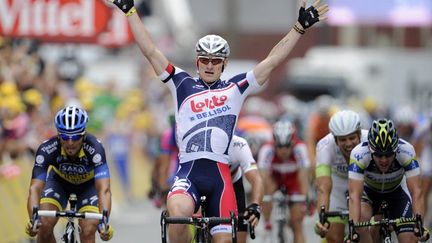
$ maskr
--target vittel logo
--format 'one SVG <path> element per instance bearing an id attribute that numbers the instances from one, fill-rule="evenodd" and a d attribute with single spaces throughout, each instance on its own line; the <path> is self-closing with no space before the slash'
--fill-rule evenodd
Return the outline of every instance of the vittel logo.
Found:
<path id="1" fill-rule="evenodd" d="M 221 97 L 214 96 L 209 99 L 210 98 L 206 98 L 202 101 L 198 101 L 192 100 L 191 103 L 191 108 L 193 112 L 202 112 L 204 108 L 213 109 L 217 107 L 219 107 L 225 104 L 225 101 L 229 98 L 225 95 L 219 96 Z"/>

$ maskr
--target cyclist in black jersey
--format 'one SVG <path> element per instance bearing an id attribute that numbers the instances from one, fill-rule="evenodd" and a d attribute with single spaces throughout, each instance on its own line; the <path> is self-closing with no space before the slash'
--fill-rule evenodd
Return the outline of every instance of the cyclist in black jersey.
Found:
<path id="1" fill-rule="evenodd" d="M 42 143 L 36 152 L 27 205 L 29 215 L 31 219 L 33 206 L 38 206 L 42 210 L 65 210 L 67 206 L 67 201 L 71 192 L 77 195 L 77 212 L 86 212 L 102 213 L 103 209 L 107 209 L 109 214 L 111 207 L 110 175 L 103 145 L 95 136 L 86 132 L 88 117 L 86 111 L 78 107 L 69 106 L 58 111 L 55 117 L 55 123 L 58 134 Z M 42 243 L 56 242 L 53 230 L 59 218 L 42 217 L 37 229 L 33 230 L 32 221 L 26 225 L 26 233 L 30 236 L 37 236 L 37 242 Z M 98 230 L 100 221 L 96 220 L 79 220 L 79 225 L 81 229 L 80 238 L 82 243 L 94 243 L 96 230 Z M 99 232 L 102 240 L 107 241 L 113 237 L 113 228 L 109 225 L 103 232 Z"/>
<path id="2" fill-rule="evenodd" d="M 227 217 L 232 212 L 236 213 L 235 197 L 228 165 L 229 161 L 228 150 L 238 118 L 242 104 L 248 95 L 257 90 L 269 79 L 273 70 L 282 65 L 296 43 L 309 27 L 323 19 L 329 7 L 325 4 L 321 5 L 319 0 L 315 1 L 312 6 L 306 9 L 305 4 L 300 8 L 298 20 L 287 34 L 271 51 L 266 58 L 251 70 L 239 74 L 227 80 L 221 80 L 221 74 L 227 66 L 230 49 L 226 40 L 217 35 L 206 35 L 196 43 L 196 63 L 198 78 L 194 77 L 179 67 L 173 65 L 161 51 L 155 45 L 147 29 L 136 12 L 133 0 L 111 0 L 117 7 L 125 13 L 135 39 L 141 51 L 152 66 L 155 72 L 163 83 L 167 85 L 174 99 L 180 167 L 176 175 L 175 181 L 168 195 L 167 206 L 170 216 L 191 216 L 199 207 L 199 200 L 202 195 L 206 196 L 208 200 L 208 208 L 206 212 L 208 216 Z M 170 225 L 169 234 L 171 242 L 187 242 L 191 238 L 185 225 Z M 231 242 L 231 225 L 215 225 L 211 230 L 214 242 Z"/>

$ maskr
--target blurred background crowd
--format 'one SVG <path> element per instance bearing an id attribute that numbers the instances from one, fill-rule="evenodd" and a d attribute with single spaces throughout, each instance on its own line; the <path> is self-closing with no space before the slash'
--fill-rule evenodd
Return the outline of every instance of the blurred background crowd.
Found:
<path id="1" fill-rule="evenodd" d="M 55 113 L 65 105 L 76 104 L 85 108 L 90 115 L 88 131 L 99 137 L 105 145 L 118 193 L 114 192 L 115 201 L 145 199 L 150 188 L 150 172 L 158 152 L 158 142 L 163 131 L 169 127 L 169 116 L 173 111 L 172 101 L 168 91 L 139 53 L 126 26 L 124 17 L 95 0 L 89 0 L 99 13 L 103 11 L 109 14 L 104 32 L 95 31 L 93 39 L 76 35 L 68 38 L 66 34 L 43 29 L 31 20 L 36 26 L 22 27 L 20 22 L 29 21 L 24 12 L 10 11 L 19 7 L 31 9 L 51 1 L 0 1 L 0 13 L 10 12 L 0 17 L 0 190 L 23 195 L 14 197 L 0 207 L 0 214 L 14 213 L 18 209 L 9 210 L 17 200 L 24 211 L 22 197 L 26 197 L 35 150 L 42 141 L 56 134 L 53 119 Z M 246 101 L 238 125 L 239 133 L 255 141 L 257 146 L 272 138 L 270 127 L 273 122 L 282 117 L 289 117 L 297 126 L 299 136 L 307 142 L 312 161 L 316 142 L 328 133 L 328 118 L 339 109 L 350 108 L 361 114 L 363 127 L 367 129 L 372 119 L 381 117 L 392 118 L 399 127 L 399 136 L 417 144 L 419 157 L 424 146 L 431 146 L 432 90 L 432 3 L 426 0 L 404 1 L 361 1 L 364 8 L 356 1 L 327 0 L 331 8 L 328 22 L 306 33 L 287 60 L 286 66 L 275 73 L 266 88 Z M 158 45 L 176 65 L 194 73 L 194 44 L 201 34 L 214 33 L 225 36 L 234 51 L 224 77 L 252 68 L 286 32 L 295 20 L 298 2 L 277 0 L 265 6 L 270 9 L 262 15 L 262 1 L 215 1 L 189 0 L 137 1 L 138 9 Z M 21 232 L 11 236 L 11 243 L 23 235 Z M 70 1 L 83 9 L 85 1 Z M 19 223 L 27 216 L 21 211 Z M 389 12 L 391 19 L 382 17 Z M 13 184 L 18 177 L 19 187 Z M 372 11 L 372 4 L 378 13 Z M 32 29 L 25 34 L 25 28 Z M 100 22 L 100 17 L 92 17 Z"/>

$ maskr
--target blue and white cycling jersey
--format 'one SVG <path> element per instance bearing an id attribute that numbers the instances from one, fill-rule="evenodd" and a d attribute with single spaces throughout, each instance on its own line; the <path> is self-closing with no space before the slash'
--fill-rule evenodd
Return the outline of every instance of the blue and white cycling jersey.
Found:
<path id="1" fill-rule="evenodd" d="M 368 147 L 368 143 L 364 142 L 356 146 L 351 152 L 350 159 L 350 163 L 348 168 L 349 172 L 349 179 L 360 180 L 364 180 L 365 186 L 376 192 L 390 192 L 398 188 L 404 180 L 404 176 L 407 178 L 421 174 L 420 173 L 420 169 L 418 161 L 416 159 L 416 154 L 413 146 L 404 140 L 399 138 L 398 148 L 396 152 L 396 157 L 388 171 L 383 173 L 378 168 L 372 158 L 372 155 Z"/>
<path id="2" fill-rule="evenodd" d="M 194 78 L 183 70 L 170 64 L 169 64 L 164 72 L 160 77 L 163 82 L 167 84 L 174 98 L 176 123 L 177 124 L 176 131 L 177 143 L 179 147 L 179 155 L 180 163 L 184 163 L 190 161 L 202 158 L 206 158 L 218 162 L 228 164 L 229 160 L 228 149 L 234 130 L 241 107 L 247 95 L 261 87 L 257 82 L 253 71 L 243 73 L 224 81 L 218 80 L 211 84 L 205 83 L 202 79 Z"/>

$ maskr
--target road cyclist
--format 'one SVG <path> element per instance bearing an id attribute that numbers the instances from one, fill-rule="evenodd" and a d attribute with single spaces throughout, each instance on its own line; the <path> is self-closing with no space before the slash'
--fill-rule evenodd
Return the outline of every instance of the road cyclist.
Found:
<path id="1" fill-rule="evenodd" d="M 393 121 L 388 119 L 378 119 L 373 121 L 368 133 L 368 141 L 358 144 L 352 151 L 350 157 L 350 163 L 348 168 L 349 178 L 348 186 L 349 190 L 349 218 L 355 224 L 361 221 L 368 221 L 373 217 L 378 221 L 379 217 L 378 209 L 383 201 L 387 201 L 389 210 L 388 214 L 390 219 L 401 218 L 399 217 L 409 218 L 415 215 L 424 215 L 424 203 L 421 197 L 420 168 L 415 151 L 412 145 L 403 139 L 399 138 Z M 414 223 L 407 223 L 405 224 L 396 225 L 395 231 L 399 242 L 411 242 L 424 241 L 429 238 L 429 231 L 426 229 L 418 229 Z M 359 236 L 348 240 L 351 242 L 374 242 L 373 240 L 379 239 L 379 231 L 373 227 L 371 228 L 359 228 L 357 232 Z M 423 231 L 423 236 L 418 233 Z"/>
<path id="2" fill-rule="evenodd" d="M 27 206 L 30 220 L 32 216 L 34 207 L 44 210 L 62 211 L 66 208 L 70 194 L 75 194 L 77 198 L 76 208 L 78 212 L 101 213 L 106 209 L 108 218 L 111 207 L 110 173 L 105 154 L 105 150 L 101 142 L 93 135 L 86 131 L 88 116 L 85 110 L 76 106 L 68 106 L 58 111 L 54 120 L 58 134 L 43 142 L 39 147 L 36 152 L 29 192 Z M 102 240 L 107 241 L 113 237 L 113 227 L 109 224 L 106 228 L 100 221 L 93 219 L 88 220 L 79 219 L 79 227 L 81 228 L 80 239 L 82 243 L 95 243 L 95 234 L 98 229 Z M 37 242 L 42 243 L 56 242 L 53 230 L 58 221 L 58 217 L 41 217 L 39 223 L 35 228 L 31 220 L 26 226 L 26 233 L 30 236 L 37 236 Z"/>
<path id="3" fill-rule="evenodd" d="M 306 212 L 306 195 L 308 195 L 309 186 L 308 175 L 309 175 L 310 163 L 306 144 L 297 137 L 295 128 L 292 122 L 286 119 L 282 119 L 273 124 L 273 142 L 263 145 L 260 150 L 258 157 L 258 165 L 264 180 L 264 185 L 265 195 L 272 195 L 278 190 L 283 188 L 284 194 L 288 194 L 289 198 L 300 197 L 304 199 L 299 201 L 283 202 L 284 203 L 290 203 L 289 208 L 289 213 L 290 217 L 289 222 L 294 234 L 294 242 L 305 242 L 303 231 L 303 219 Z M 272 228 L 271 219 L 273 199 L 263 203 L 263 214 L 265 221 L 265 229 L 270 232 Z M 288 217 L 288 215 L 282 215 L 282 217 Z"/>
<path id="4" fill-rule="evenodd" d="M 359 114 L 351 110 L 341 110 L 332 115 L 328 124 L 330 132 L 316 144 L 316 162 L 315 175 L 316 179 L 315 183 L 317 192 L 317 206 L 322 207 L 327 211 L 348 211 L 347 197 L 348 191 L 348 167 L 350 154 L 353 148 L 360 143 L 367 141 L 367 130 L 361 129 L 360 118 Z M 340 217 L 330 217 L 324 226 L 321 221 L 317 221 L 315 225 L 315 232 L 326 239 L 328 243 L 343 242 L 344 236 L 345 226 L 348 220 Z"/>
<path id="5" fill-rule="evenodd" d="M 230 49 L 226 40 L 217 35 L 207 35 L 198 40 L 196 47 L 196 63 L 198 78 L 194 78 L 181 68 L 173 65 L 155 45 L 146 27 L 138 15 L 133 0 L 111 0 L 119 9 L 125 13 L 136 42 L 144 55 L 164 84 L 168 86 L 174 99 L 180 167 L 176 175 L 176 179 L 168 195 L 167 204 L 168 211 L 170 216 L 190 216 L 199 209 L 199 200 L 203 195 L 207 197 L 209 206 L 207 212 L 207 216 L 227 217 L 233 211 L 237 214 L 234 192 L 228 165 L 229 159 L 228 150 L 242 104 L 247 96 L 253 91 L 257 91 L 269 78 L 273 70 L 282 64 L 297 42 L 307 29 L 317 22 L 324 19 L 324 15 L 328 10 L 328 5 L 320 5 L 318 1 L 306 9 L 305 4 L 300 8 L 298 21 L 288 33 L 271 51 L 267 57 L 251 70 L 237 75 L 225 81 L 220 79 L 222 73 L 227 66 Z M 172 242 L 189 242 L 191 237 L 184 225 L 173 225 L 168 226 L 169 236 Z M 227 242 L 231 241 L 230 226 L 222 224 L 213 227 L 211 231 L 214 242 Z"/>

